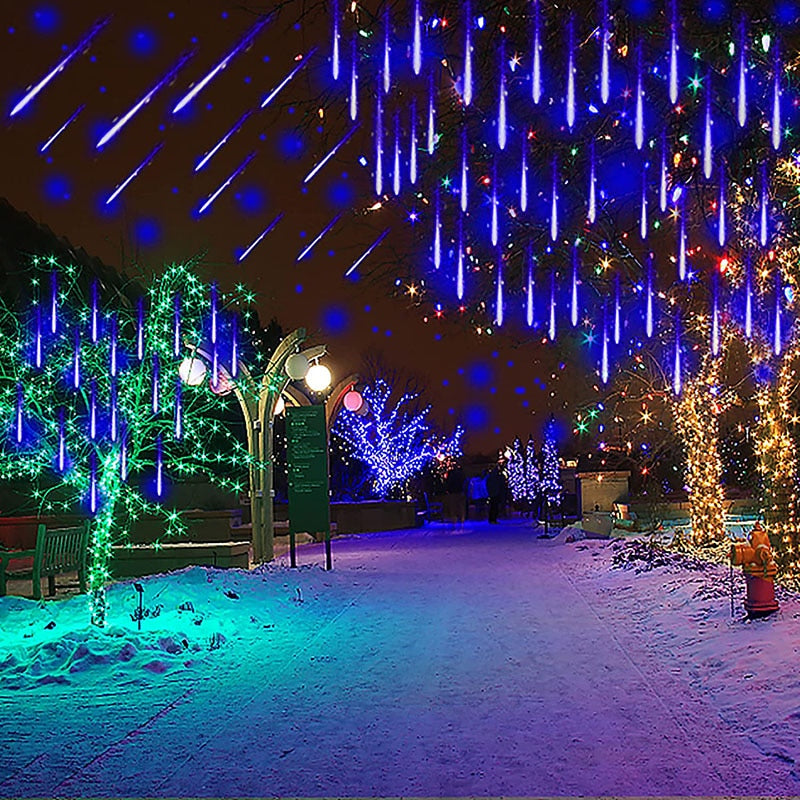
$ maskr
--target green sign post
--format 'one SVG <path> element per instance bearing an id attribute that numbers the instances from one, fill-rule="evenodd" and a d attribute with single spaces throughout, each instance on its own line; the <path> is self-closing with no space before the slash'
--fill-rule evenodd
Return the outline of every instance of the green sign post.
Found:
<path id="1" fill-rule="evenodd" d="M 299 532 L 314 534 L 325 533 L 326 569 L 332 569 L 330 537 L 330 511 L 327 434 L 324 405 L 312 405 L 286 408 L 287 430 L 288 493 L 289 511 L 290 555 L 292 568 L 296 566 L 295 536 Z"/>

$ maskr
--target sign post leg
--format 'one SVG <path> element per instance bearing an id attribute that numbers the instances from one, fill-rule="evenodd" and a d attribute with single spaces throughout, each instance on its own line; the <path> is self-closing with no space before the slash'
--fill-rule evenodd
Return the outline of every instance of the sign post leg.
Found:
<path id="1" fill-rule="evenodd" d="M 291 568 L 296 568 L 296 545 L 295 534 L 294 530 L 290 529 L 290 564 Z"/>
<path id="2" fill-rule="evenodd" d="M 330 526 L 326 529 L 325 538 L 326 566 L 325 569 L 329 571 L 332 570 L 332 560 L 331 543 L 331 539 Z"/>

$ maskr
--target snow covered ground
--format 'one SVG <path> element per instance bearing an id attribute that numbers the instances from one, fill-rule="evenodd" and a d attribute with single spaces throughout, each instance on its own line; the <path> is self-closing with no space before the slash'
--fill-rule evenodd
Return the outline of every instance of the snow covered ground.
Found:
<path id="1" fill-rule="evenodd" d="M 741 608 L 743 581 L 736 576 L 737 613 L 731 618 L 727 568 L 672 561 L 647 571 L 640 560 L 615 569 L 632 551 L 615 542 L 540 540 L 528 522 L 476 523 L 334 539 L 334 572 L 324 572 L 321 546 L 302 547 L 298 571 L 279 563 L 250 572 L 196 568 L 143 580 L 145 616 L 140 633 L 132 616 L 138 601 L 131 581 L 112 586 L 110 625 L 105 633 L 89 628 L 85 597 L 43 604 L 15 597 L 0 598 L 0 796 L 541 795 L 791 795 L 800 794 L 800 670 L 800 601 L 783 594 L 781 612 L 764 621 L 745 622 Z"/>

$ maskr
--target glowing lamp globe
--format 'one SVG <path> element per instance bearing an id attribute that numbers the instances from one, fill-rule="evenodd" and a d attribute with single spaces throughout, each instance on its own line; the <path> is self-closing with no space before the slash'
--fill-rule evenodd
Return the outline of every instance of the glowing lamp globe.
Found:
<path id="1" fill-rule="evenodd" d="M 290 356 L 285 363 L 285 371 L 288 377 L 292 380 L 299 380 L 305 377 L 309 369 L 309 363 L 307 358 L 299 352 Z"/>
<path id="2" fill-rule="evenodd" d="M 321 364 L 315 364 L 309 368 L 305 378 L 307 386 L 313 391 L 318 392 L 322 392 L 330 386 L 331 380 L 331 374 L 329 369 L 325 366 Z"/>
<path id="3" fill-rule="evenodd" d="M 207 371 L 205 363 L 201 359 L 195 358 L 185 358 L 181 363 L 178 370 L 181 380 L 186 384 L 192 386 L 199 386 L 203 381 Z"/>
<path id="4" fill-rule="evenodd" d="M 343 401 L 343 405 L 346 410 L 355 413 L 361 409 L 364 401 L 362 396 L 358 391 L 350 390 L 344 396 Z"/>

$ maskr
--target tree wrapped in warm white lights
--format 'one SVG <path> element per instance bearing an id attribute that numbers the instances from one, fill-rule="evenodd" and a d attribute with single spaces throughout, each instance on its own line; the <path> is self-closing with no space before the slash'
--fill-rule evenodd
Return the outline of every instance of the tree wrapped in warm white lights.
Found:
<path id="1" fill-rule="evenodd" d="M 507 449 L 508 456 L 505 470 L 509 489 L 513 503 L 518 503 L 526 500 L 525 471 L 525 457 L 520 437 L 516 437 L 511 447 Z"/>
<path id="2" fill-rule="evenodd" d="M 419 393 L 405 392 L 392 404 L 392 387 L 383 380 L 377 380 L 374 384 L 366 387 L 362 392 L 368 411 L 362 414 L 344 410 L 338 415 L 332 431 L 348 445 L 354 457 L 368 465 L 375 493 L 386 498 L 394 488 L 403 486 L 407 480 L 420 471 L 440 454 L 448 458 L 459 456 L 462 431 L 458 427 L 450 438 L 443 440 L 436 436 L 428 420 L 430 406 L 420 408 L 417 403 Z"/>
<path id="3" fill-rule="evenodd" d="M 113 546 L 126 543 L 134 519 L 142 515 L 161 514 L 167 535 L 183 531 L 179 513 L 168 509 L 169 485 L 197 473 L 208 475 L 224 488 L 238 492 L 245 484 L 236 478 L 249 467 L 247 451 L 220 420 L 222 364 L 237 360 L 237 322 L 220 308 L 229 301 L 196 277 L 191 265 L 172 265 L 153 281 L 145 295 L 133 302 L 84 276 L 73 265 L 60 266 L 52 260 L 33 260 L 30 291 L 20 298 L 0 301 L 0 424 L 2 428 L 0 479 L 28 481 L 41 513 L 81 512 L 91 518 L 89 583 L 93 623 L 103 626 L 106 614 L 106 586 L 112 574 Z M 178 365 L 200 345 L 213 356 L 208 377 L 200 361 L 181 379 Z"/>

